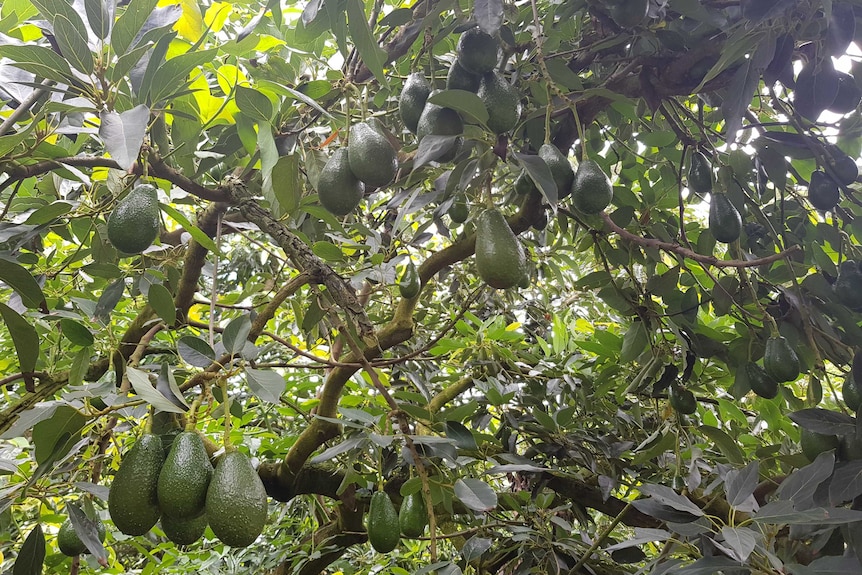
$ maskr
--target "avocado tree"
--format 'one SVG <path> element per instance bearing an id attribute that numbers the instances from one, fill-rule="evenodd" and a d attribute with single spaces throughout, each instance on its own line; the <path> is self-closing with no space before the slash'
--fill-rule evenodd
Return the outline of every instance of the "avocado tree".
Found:
<path id="1" fill-rule="evenodd" d="M 862 434 L 854 414 L 862 402 L 862 255 L 857 161 L 862 147 L 860 61 L 855 43 L 860 0 L 472 0 L 254 2 L 117 0 L 7 0 L 0 4 L 0 340 L 7 351 L 0 363 L 0 573 L 336 573 L 845 574 L 862 572 Z"/>

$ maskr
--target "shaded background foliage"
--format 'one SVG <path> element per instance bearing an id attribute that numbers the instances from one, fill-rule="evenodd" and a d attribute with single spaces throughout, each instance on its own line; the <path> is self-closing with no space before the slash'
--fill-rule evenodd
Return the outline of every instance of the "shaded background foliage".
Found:
<path id="1" fill-rule="evenodd" d="M 11 0 L 0 5 L 0 179 L 4 344 L 0 454 L 0 549 L 3 569 L 17 574 L 101 569 L 116 572 L 429 573 L 858 573 L 861 481 L 854 405 L 842 394 L 843 380 L 861 381 L 858 279 L 859 198 L 855 160 L 861 151 L 856 23 L 862 2 L 821 0 L 418 1 L 414 3 L 311 0 L 306 4 L 79 0 L 73 3 Z M 99 558 L 70 559 L 58 553 L 54 536 L 76 500 L 103 517 L 110 478 L 149 417 L 163 432 L 193 404 L 198 429 L 219 448 L 226 408 L 219 381 L 228 383 L 231 441 L 256 459 L 271 501 L 268 527 L 253 547 L 231 551 L 212 536 L 181 549 L 156 530 L 131 539 L 111 528 Z M 397 97 L 409 72 L 419 70 L 442 86 L 460 33 L 475 23 L 502 40 L 501 72 L 521 93 L 521 122 L 501 138 L 484 129 L 486 111 L 464 95 L 438 95 L 467 119 L 463 148 L 452 162 L 435 162 L 400 123 Z M 321 208 L 314 190 L 321 167 L 354 122 L 375 117 L 399 151 L 397 181 L 367 193 L 354 213 L 338 219 Z M 546 172 L 534 153 L 549 140 L 576 162 L 594 159 L 612 179 L 615 198 L 604 214 L 581 215 L 553 187 L 519 196 L 513 181 L 525 169 L 539 184 Z M 472 262 L 475 220 L 489 193 L 528 250 L 530 286 L 501 292 L 482 285 Z M 420 489 L 432 499 L 434 522 L 424 536 L 381 556 L 367 546 L 362 517 L 371 491 L 381 487 L 396 501 Z M 136 257 L 121 257 L 107 240 L 106 216 L 139 177 L 158 185 L 163 228 L 158 243 Z M 768 341 L 780 333 L 799 358 L 800 374 L 767 399 L 750 392 L 752 364 L 762 365 Z M 695 150 L 710 159 L 713 193 L 723 193 L 743 218 L 739 241 L 719 243 L 707 217 L 714 194 L 696 189 L 687 173 Z M 842 436 L 840 448 L 820 454 L 800 452 L 800 429 Z M 402 298 L 396 284 L 408 261 L 416 263 L 423 289 L 417 298 Z M 808 186 L 819 177 L 840 194 L 824 207 Z M 670 408 L 668 397 L 689 391 L 697 402 L 688 415 Z M 463 225 L 451 220 L 450 209 L 463 196 L 471 216 Z"/>

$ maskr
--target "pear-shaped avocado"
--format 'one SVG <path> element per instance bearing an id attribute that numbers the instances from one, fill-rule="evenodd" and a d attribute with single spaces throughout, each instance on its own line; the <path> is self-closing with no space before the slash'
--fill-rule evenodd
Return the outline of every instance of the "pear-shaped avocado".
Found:
<path id="1" fill-rule="evenodd" d="M 669 394 L 669 403 L 674 410 L 683 415 L 691 415 L 696 411 L 697 405 L 697 401 L 693 393 L 689 390 L 674 384 L 670 389 Z"/>
<path id="2" fill-rule="evenodd" d="M 226 452 L 217 463 L 207 492 L 205 509 L 210 526 L 215 535 L 224 543 L 232 547 L 245 547 L 251 544 L 262 532 L 267 516 L 267 496 L 262 482 L 248 457 L 241 452 L 235 450 Z"/>
<path id="3" fill-rule="evenodd" d="M 412 538 L 419 537 L 423 534 L 428 523 L 428 516 L 425 501 L 421 492 L 416 492 L 406 496 L 403 500 L 398 512 L 398 516 L 401 533 L 406 537 Z"/>
<path id="4" fill-rule="evenodd" d="M 465 69 L 455 60 L 452 64 L 447 75 L 446 86 L 446 90 L 462 90 L 474 93 L 478 91 L 481 80 L 481 75 L 470 72 Z"/>
<path id="5" fill-rule="evenodd" d="M 200 539 L 203 535 L 208 523 L 206 513 L 202 513 L 196 517 L 186 518 L 173 518 L 164 514 L 161 519 L 161 525 L 162 529 L 169 540 L 178 545 L 189 545 Z"/>
<path id="6" fill-rule="evenodd" d="M 586 159 L 579 164 L 575 174 L 571 190 L 572 202 L 576 209 L 586 214 L 597 214 L 606 208 L 610 203 L 613 197 L 613 191 L 610 181 L 599 165 L 594 160 Z"/>
<path id="7" fill-rule="evenodd" d="M 712 167 L 707 157 L 701 151 L 697 151 L 692 154 L 688 175 L 688 186 L 695 192 L 701 194 L 711 193 L 713 186 L 713 176 Z"/>
<path id="8" fill-rule="evenodd" d="M 349 164 L 349 153 L 347 148 L 340 148 L 333 153 L 320 172 L 317 185 L 319 199 L 322 205 L 331 213 L 337 216 L 343 216 L 349 213 L 358 206 L 364 194 L 365 186 L 354 174 Z"/>
<path id="9" fill-rule="evenodd" d="M 838 276 L 832 287 L 833 292 L 840 303 L 854 310 L 862 308 L 862 273 L 854 260 L 846 260 L 840 264 Z"/>
<path id="10" fill-rule="evenodd" d="M 500 56 L 500 48 L 498 40 L 475 26 L 462 33 L 457 43 L 456 52 L 458 62 L 465 70 L 474 74 L 482 75 L 493 70 L 497 64 Z"/>
<path id="11" fill-rule="evenodd" d="M 765 370 L 757 364 L 753 362 L 747 362 L 744 367 L 752 391 L 761 398 L 771 399 L 777 396 L 778 392 L 778 383 L 769 377 Z"/>
<path id="12" fill-rule="evenodd" d="M 614 0 L 606 3 L 609 14 L 616 24 L 625 29 L 632 28 L 640 24 L 647 17 L 649 5 L 649 0 Z"/>
<path id="13" fill-rule="evenodd" d="M 350 168 L 356 178 L 362 181 L 365 185 L 377 188 L 385 186 L 391 182 L 395 176 L 397 169 L 397 154 L 385 136 L 365 122 L 361 122 L 351 126 L 348 147 L 348 159 Z"/>
<path id="14" fill-rule="evenodd" d="M 160 226 L 159 210 L 157 192 L 156 188 L 149 184 L 141 184 L 136 186 L 121 200 L 117 204 L 109 216 L 107 223 L 108 238 L 112 245 L 121 252 L 128 254 L 140 253 L 151 245 L 158 235 Z"/>
<path id="15" fill-rule="evenodd" d="M 837 204 L 840 198 L 838 186 L 837 182 L 822 170 L 815 170 L 811 176 L 808 188 L 808 198 L 814 208 L 825 211 L 833 209 Z"/>
<path id="16" fill-rule="evenodd" d="M 57 536 L 57 542 L 60 552 L 68 556 L 73 556 L 91 553 L 76 532 L 69 518 L 62 523 Z M 97 516 L 93 521 L 100 542 L 104 542 L 106 535 L 106 529 L 104 524 Z"/>
<path id="17" fill-rule="evenodd" d="M 420 142 L 428 135 L 453 136 L 458 136 L 463 133 L 463 121 L 458 112 L 450 108 L 427 102 L 418 122 L 417 131 L 417 137 Z M 461 143 L 461 138 L 457 138 L 453 142 L 451 147 L 436 159 L 441 162 L 447 162 L 452 160 L 460 149 Z M 439 91 L 433 91 L 431 95 L 435 94 Z"/>
<path id="18" fill-rule="evenodd" d="M 530 193 L 538 190 L 534 182 L 524 170 L 516 177 L 514 184 L 514 188 L 517 194 L 522 195 Z M 567 190 L 566 195 L 570 194 L 572 190 Z"/>
<path id="19" fill-rule="evenodd" d="M 721 193 L 713 193 L 710 200 L 709 215 L 709 228 L 716 240 L 725 243 L 731 243 L 739 238 L 742 228 L 742 219 L 737 209 L 725 194 Z"/>
<path id="20" fill-rule="evenodd" d="M 400 295 L 406 299 L 411 299 L 415 297 L 419 294 L 421 287 L 420 278 L 415 265 L 409 260 L 400 279 L 398 285 Z"/>
<path id="21" fill-rule="evenodd" d="M 799 362 L 797 354 L 787 340 L 782 336 L 775 336 L 769 338 L 766 343 L 763 361 L 765 371 L 775 382 L 788 382 L 796 380 L 799 374 Z"/>
<path id="22" fill-rule="evenodd" d="M 535 230 L 539 231 L 543 230 L 547 227 L 548 221 L 548 216 L 546 211 L 543 208 L 538 214 L 531 225 Z"/>
<path id="23" fill-rule="evenodd" d="M 418 123 L 428 97 L 431 91 L 431 85 L 422 73 L 414 72 L 409 75 L 405 81 L 399 99 L 399 109 L 400 115 L 405 126 L 409 131 L 415 134 L 417 130 Z"/>
<path id="24" fill-rule="evenodd" d="M 508 83 L 503 76 L 495 72 L 491 72 L 482 76 L 479 89 L 477 94 L 485 106 L 489 116 L 487 123 L 488 128 L 495 134 L 501 134 L 512 130 L 517 124 L 520 117 L 521 110 L 520 95 L 515 87 Z"/>
<path id="25" fill-rule="evenodd" d="M 377 491 L 372 495 L 367 518 L 367 527 L 368 539 L 372 547 L 379 553 L 388 553 L 396 548 L 400 540 L 400 530 L 398 514 L 388 495 L 382 491 Z"/>
<path id="26" fill-rule="evenodd" d="M 544 160 L 550 170 L 557 187 L 558 195 L 558 199 L 562 199 L 566 197 L 571 193 L 571 189 L 575 174 L 569 161 L 560 151 L 557 147 L 552 144 L 543 144 L 539 149 L 538 155 Z"/>
<path id="27" fill-rule="evenodd" d="M 838 450 L 840 443 L 838 436 L 822 434 L 802 428 L 800 434 L 800 441 L 802 452 L 810 461 L 814 461 L 818 455 L 830 450 Z"/>
<path id="28" fill-rule="evenodd" d="M 196 517 L 203 512 L 206 499 L 206 495 L 213 470 L 201 436 L 191 431 L 184 431 L 176 436 L 172 446 L 159 474 L 157 490 L 159 504 L 163 516 L 181 519 Z"/>
<path id="29" fill-rule="evenodd" d="M 126 535 L 135 536 L 142 535 L 155 525 L 161 514 L 158 502 L 157 490 L 160 471 L 164 461 L 165 455 L 161 439 L 154 434 L 144 434 L 135 444 L 123 459 L 115 475 L 109 491 L 108 507 L 111 518 L 117 528 Z"/>
<path id="30" fill-rule="evenodd" d="M 463 193 L 459 193 L 455 197 L 453 202 L 447 212 L 453 223 L 460 224 L 466 222 L 469 216 L 469 207 L 467 203 L 466 197 Z"/>
<path id="31" fill-rule="evenodd" d="M 853 377 L 852 374 L 848 374 L 844 380 L 842 388 L 842 396 L 845 404 L 852 412 L 857 412 L 862 404 L 862 386 L 859 385 Z"/>
<path id="32" fill-rule="evenodd" d="M 794 94 L 794 107 L 799 114 L 811 121 L 816 121 L 820 114 L 833 103 L 838 93 L 839 85 L 839 77 L 834 68 L 831 58 L 827 57 L 810 61 L 800 72 L 796 80 L 796 88 Z"/>
<path id="33" fill-rule="evenodd" d="M 835 177 L 840 184 L 848 186 L 856 181 L 859 175 L 858 167 L 854 159 L 849 156 L 837 146 L 833 145 L 828 145 L 827 150 L 829 156 L 828 161 Z"/>
<path id="34" fill-rule="evenodd" d="M 853 76 L 843 72 L 836 72 L 838 79 L 838 89 L 834 100 L 827 110 L 836 114 L 846 114 L 854 111 L 858 106 L 862 100 L 862 91 L 858 86 Z"/>
<path id="35" fill-rule="evenodd" d="M 523 248 L 502 213 L 495 208 L 488 208 L 479 215 L 476 227 L 476 267 L 479 275 L 489 286 L 500 289 L 506 289 L 519 285 L 526 273 L 526 258 Z"/>

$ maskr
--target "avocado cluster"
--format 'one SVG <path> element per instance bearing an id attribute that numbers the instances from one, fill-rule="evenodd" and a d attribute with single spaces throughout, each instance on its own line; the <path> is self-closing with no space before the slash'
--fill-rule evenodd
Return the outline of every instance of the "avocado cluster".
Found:
<path id="1" fill-rule="evenodd" d="M 153 434 L 144 434 L 122 460 L 109 491 L 108 507 L 111 518 L 117 528 L 127 536 L 145 535 L 161 518 L 161 527 L 168 539 L 177 544 L 189 545 L 201 538 L 208 524 L 223 543 L 233 547 L 245 547 L 252 543 L 262 531 L 267 516 L 267 501 L 265 489 L 249 458 L 237 450 L 228 450 L 218 461 L 214 470 L 201 437 L 194 430 L 177 434 L 166 456 L 161 438 Z"/>
<path id="2" fill-rule="evenodd" d="M 413 538 L 421 537 L 428 523 L 428 517 L 425 500 L 420 491 L 406 495 L 397 511 L 388 494 L 384 491 L 375 491 L 371 497 L 368 511 L 366 528 L 369 542 L 374 550 L 380 553 L 388 553 L 396 548 L 402 534 L 406 537 Z"/>

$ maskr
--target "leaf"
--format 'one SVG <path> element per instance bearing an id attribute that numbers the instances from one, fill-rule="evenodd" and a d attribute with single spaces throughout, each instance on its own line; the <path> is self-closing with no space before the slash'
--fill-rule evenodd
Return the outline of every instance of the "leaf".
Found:
<path id="1" fill-rule="evenodd" d="M 500 29 L 502 23 L 503 13 L 503 4 L 502 0 L 474 0 L 474 15 L 479 26 L 484 32 L 490 35 L 495 36 Z"/>
<path id="2" fill-rule="evenodd" d="M 40 339 L 34 327 L 15 311 L 7 305 L 0 303 L 0 313 L 11 335 L 19 362 L 20 371 L 24 373 L 32 373 L 35 369 L 39 355 L 40 347 Z"/>
<path id="3" fill-rule="evenodd" d="M 669 487 L 661 485 L 649 484 L 645 484 L 640 487 L 640 491 L 655 500 L 663 504 L 684 512 L 697 516 L 701 516 L 705 514 L 701 509 L 687 498 L 677 493 Z"/>
<path id="4" fill-rule="evenodd" d="M 818 486 L 832 475 L 835 462 L 835 455 L 832 450 L 818 455 L 814 462 L 794 472 L 786 478 L 779 487 L 776 493 L 779 499 L 792 501 L 796 509 L 806 509 L 815 506 L 813 498 Z"/>
<path id="5" fill-rule="evenodd" d="M 446 421 L 446 436 L 454 441 L 457 448 L 468 450 L 477 450 L 478 447 L 472 434 L 468 428 L 459 422 L 455 421 Z"/>
<path id="6" fill-rule="evenodd" d="M 673 535 L 667 531 L 662 529 L 642 528 L 634 528 L 634 536 L 603 549 L 607 552 L 611 552 L 619 549 L 623 549 L 647 543 L 667 541 Z"/>
<path id="7" fill-rule="evenodd" d="M 838 463 L 835 467 L 833 475 L 829 485 L 829 500 L 832 505 L 838 506 L 851 501 L 862 494 L 862 460 L 851 461 Z"/>
<path id="8" fill-rule="evenodd" d="M 269 122 L 273 114 L 273 108 L 272 103 L 267 96 L 257 90 L 239 85 L 237 85 L 235 97 L 237 105 L 242 112 L 251 118 L 263 122 Z"/>
<path id="9" fill-rule="evenodd" d="M 149 95 L 152 102 L 159 102 L 185 88 L 191 73 L 194 69 L 207 63 L 212 62 L 217 53 L 217 49 L 210 49 L 197 52 L 188 52 L 172 58 L 166 61 L 154 71 L 151 82 L 145 92 L 138 94 L 142 97 Z"/>
<path id="10" fill-rule="evenodd" d="M 557 187 L 550 170 L 544 160 L 536 155 L 529 155 L 516 152 L 512 155 L 525 170 L 527 174 L 533 181 L 548 203 L 555 209 L 559 198 Z"/>
<path id="11" fill-rule="evenodd" d="M 484 553 L 490 549 L 493 543 L 491 539 L 477 536 L 473 536 L 465 542 L 460 551 L 461 555 L 465 561 L 470 562 L 480 558 Z"/>
<path id="12" fill-rule="evenodd" d="M 461 136 L 451 135 L 441 135 L 431 134 L 423 137 L 419 144 L 413 163 L 413 169 L 415 170 L 432 161 L 436 160 L 444 155 L 452 149 Z"/>
<path id="13" fill-rule="evenodd" d="M 631 505 L 643 513 L 660 520 L 676 523 L 690 523 L 697 520 L 697 516 L 679 510 L 669 505 L 664 504 L 652 498 L 634 500 Z"/>
<path id="14" fill-rule="evenodd" d="M 265 191 L 273 188 L 272 172 L 279 159 L 278 150 L 274 139 L 272 126 L 268 123 L 261 122 L 258 126 L 257 139 L 257 145 L 260 155 L 260 169 Z"/>
<path id="15" fill-rule="evenodd" d="M 181 225 L 183 229 L 189 233 L 195 241 L 208 250 L 219 255 L 223 255 L 214 241 L 199 228 L 193 224 L 186 217 L 186 216 L 170 205 L 159 203 L 160 209 Z"/>
<path id="16" fill-rule="evenodd" d="M 114 20 L 115 4 L 115 0 L 84 0 L 85 13 L 90 26 L 98 39 L 105 40 L 110 35 L 111 29 Z"/>
<path id="17" fill-rule="evenodd" d="M 538 472 L 549 471 L 551 469 L 530 464 L 503 464 L 501 465 L 495 465 L 484 471 L 485 474 L 514 473 L 512 472 Z"/>
<path id="18" fill-rule="evenodd" d="M 332 243 L 324 241 L 318 241 L 313 244 L 312 250 L 315 255 L 326 261 L 333 262 L 337 262 L 344 261 L 344 255 L 341 249 Z"/>
<path id="19" fill-rule="evenodd" d="M 99 562 L 104 562 L 108 556 L 99 536 L 96 522 L 87 517 L 77 504 L 67 503 L 66 508 L 70 521 L 75 532 L 81 541 Z"/>
<path id="20" fill-rule="evenodd" d="M 343 453 L 362 448 L 369 442 L 368 437 L 364 435 L 360 435 L 346 440 L 327 449 L 310 460 L 312 464 L 324 462 L 328 462 L 338 455 Z"/>
<path id="21" fill-rule="evenodd" d="M 251 320 L 249 314 L 245 314 L 229 322 L 224 331 L 222 337 L 222 342 L 227 353 L 232 354 L 240 353 L 244 348 L 251 329 Z"/>
<path id="22" fill-rule="evenodd" d="M 17 263 L 0 257 L 0 279 L 15 291 L 21 298 L 24 304 L 29 308 L 38 308 L 47 309 L 45 297 L 39 284 L 26 268 Z"/>
<path id="23" fill-rule="evenodd" d="M 41 575 L 46 554 L 46 541 L 40 524 L 36 524 L 25 540 L 19 551 L 12 569 L 12 575 Z"/>
<path id="24" fill-rule="evenodd" d="M 112 312 L 122 297 L 125 289 L 125 280 L 122 278 L 115 281 L 103 290 L 99 298 L 94 311 L 94 319 L 103 323 L 107 323 Z"/>
<path id="25" fill-rule="evenodd" d="M 173 297 L 168 289 L 163 284 L 151 284 L 147 295 L 149 304 L 166 325 L 173 326 L 176 321 L 176 309 Z"/>
<path id="26" fill-rule="evenodd" d="M 157 4 L 158 0 L 137 0 L 128 4 L 124 12 L 120 15 L 115 24 L 111 37 L 111 45 L 116 54 L 122 55 L 127 53 L 129 49 L 134 47 L 133 40 L 138 39 L 138 35 L 147 20 L 153 11 Z"/>
<path id="27" fill-rule="evenodd" d="M 347 0 L 347 6 L 348 24 L 350 35 L 363 62 L 373 74 L 379 83 L 383 86 L 388 87 L 388 79 L 384 71 L 385 53 L 378 45 L 375 37 L 366 20 L 363 0 Z"/>
<path id="28" fill-rule="evenodd" d="M 21 414 L 12 426 L 0 436 L 3 439 L 9 439 L 22 436 L 38 423 L 51 417 L 60 405 L 65 405 L 58 401 L 56 402 L 49 402 L 38 404 L 32 408 L 25 411 Z"/>
<path id="29" fill-rule="evenodd" d="M 135 368 L 129 367 L 126 370 L 127 376 L 134 390 L 139 397 L 147 403 L 151 405 L 158 411 L 163 411 L 173 413 L 185 413 L 186 409 L 179 407 L 165 397 L 158 391 L 153 386 L 147 374 L 144 372 Z"/>
<path id="30" fill-rule="evenodd" d="M 715 427 L 701 424 L 698 428 L 703 434 L 710 438 L 731 463 L 735 465 L 743 465 L 745 461 L 745 457 L 741 449 L 735 440 L 724 431 Z"/>
<path id="31" fill-rule="evenodd" d="M 6 57 L 10 59 L 15 67 L 25 70 L 44 78 L 61 82 L 67 82 L 69 78 L 73 76 L 68 63 L 61 57 L 50 49 L 42 46 L 34 45 L 17 46 L 13 45 L 0 45 L 0 57 Z"/>
<path id="32" fill-rule="evenodd" d="M 772 59 L 776 49 L 776 37 L 767 37 L 760 42 L 752 55 L 743 62 L 734 74 L 721 107 L 725 122 L 725 134 L 728 145 L 736 140 L 737 133 L 741 127 L 743 115 L 749 108 L 753 96 L 759 84 L 762 73 Z"/>
<path id="33" fill-rule="evenodd" d="M 624 335 L 620 357 L 620 363 L 628 363 L 635 360 L 644 350 L 648 343 L 649 335 L 645 324 L 641 321 L 634 321 Z"/>
<path id="34" fill-rule="evenodd" d="M 89 369 L 89 364 L 93 351 L 92 347 L 87 346 L 81 349 L 76 353 L 69 370 L 69 384 L 72 386 L 82 385 L 84 383 L 84 379 Z"/>
<path id="35" fill-rule="evenodd" d="M 850 435 L 856 433 L 856 425 L 855 418 L 840 412 L 816 408 L 809 408 L 791 413 L 787 416 L 801 427 L 819 433 L 829 435 Z"/>
<path id="36" fill-rule="evenodd" d="M 99 135 L 103 141 L 107 151 L 123 170 L 129 171 L 135 163 L 145 136 L 150 113 L 148 108 L 143 104 L 119 114 L 113 111 L 104 111 L 100 113 L 101 124 L 99 130 Z"/>
<path id="37" fill-rule="evenodd" d="M 193 366 L 201 368 L 209 367 L 212 362 L 216 359 L 215 353 L 208 343 L 202 339 L 194 336 L 182 336 L 177 343 L 177 351 L 183 361 Z"/>
<path id="38" fill-rule="evenodd" d="M 83 33 L 83 22 L 77 17 L 77 25 L 72 22 L 64 15 L 57 15 L 53 22 L 54 35 L 61 52 L 69 63 L 78 70 L 88 75 L 92 74 L 94 69 L 94 59 Z"/>
<path id="39" fill-rule="evenodd" d="M 751 518 L 754 522 L 771 524 L 804 525 L 839 525 L 862 520 L 862 511 L 858 511 L 844 508 L 814 508 L 803 511 L 796 510 L 793 501 L 778 500 L 769 503 L 764 506 L 755 514 Z"/>
<path id="40" fill-rule="evenodd" d="M 484 512 L 492 510 L 497 507 L 497 495 L 491 487 L 486 483 L 480 480 L 473 478 L 458 479 L 454 487 L 454 491 L 457 498 L 468 508 L 478 512 Z"/>
<path id="41" fill-rule="evenodd" d="M 164 397 L 176 406 L 187 411 L 190 407 L 184 398 L 182 393 L 178 387 L 171 368 L 167 362 L 162 362 L 155 386 L 157 391 Z"/>
<path id="42" fill-rule="evenodd" d="M 717 556 L 703 557 L 692 563 L 683 567 L 677 567 L 664 572 L 668 575 L 714 575 L 720 572 L 735 572 L 732 570 L 741 568 L 739 562 L 727 557 L 719 555 Z"/>
<path id="43" fill-rule="evenodd" d="M 745 563 L 757 544 L 757 538 L 755 533 L 750 529 L 743 527 L 738 528 L 729 526 L 722 526 L 721 533 L 724 538 L 725 543 L 733 552 L 736 559 L 742 563 Z"/>
<path id="44" fill-rule="evenodd" d="M 828 556 L 820 557 L 807 565 L 805 569 L 805 573 L 813 573 L 817 575 L 858 575 L 862 570 L 859 558 L 854 554 L 842 556 Z M 801 573 L 795 569 L 802 566 L 790 564 L 786 566 L 789 573 Z"/>
<path id="45" fill-rule="evenodd" d="M 753 500 L 752 496 L 759 482 L 759 465 L 758 461 L 753 461 L 744 468 L 740 470 L 735 469 L 728 472 L 725 481 L 725 489 L 728 503 L 739 510 L 748 512 L 756 510 L 750 505 Z"/>
<path id="46" fill-rule="evenodd" d="M 50 418 L 41 421 L 33 427 L 33 442 L 35 446 L 35 459 L 38 465 L 42 465 L 49 461 L 54 461 L 66 455 L 74 443 L 80 439 L 82 429 L 87 422 L 87 418 L 73 407 L 64 404 L 58 406 Z"/>
<path id="47" fill-rule="evenodd" d="M 476 94 L 463 90 L 443 90 L 429 97 L 428 101 L 435 104 L 455 110 L 461 114 L 469 117 L 478 122 L 483 124 L 487 123 L 489 116 L 486 106 Z"/>
<path id="48" fill-rule="evenodd" d="M 254 395 L 265 402 L 274 403 L 278 403 L 282 394 L 285 390 L 286 384 L 284 377 L 275 371 L 246 368 L 245 370 L 248 385 Z"/>

